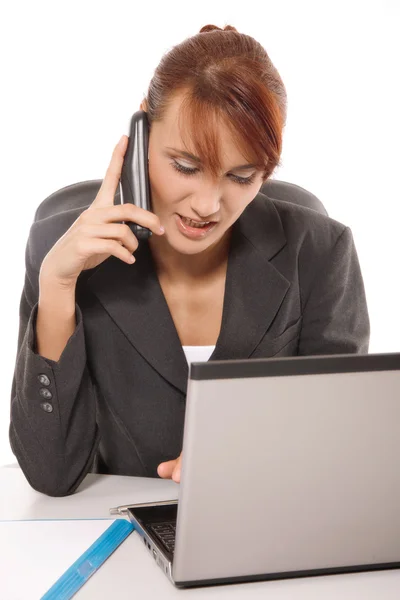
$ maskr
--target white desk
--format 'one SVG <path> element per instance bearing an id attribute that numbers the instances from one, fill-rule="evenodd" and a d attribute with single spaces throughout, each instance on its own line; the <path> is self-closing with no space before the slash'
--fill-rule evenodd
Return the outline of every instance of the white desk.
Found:
<path id="1" fill-rule="evenodd" d="M 354 574 L 323 576 L 181 590 L 174 588 L 141 543 L 137 534 L 133 532 L 99 570 L 89 580 L 75 596 L 78 600 L 93 599 L 100 600 L 114 598 L 121 600 L 182 598 L 184 594 L 197 600 L 266 598 L 276 600 L 400 600 L 400 570 L 370 572 Z M 63 498 L 51 498 L 35 492 L 26 481 L 20 469 L 3 467 L 0 471 L 0 519 L 83 518 L 109 518 L 109 508 L 120 504 L 176 498 L 179 486 L 173 482 L 155 479 L 89 475 L 74 495 Z M 0 544 L 7 542 L 0 540 Z"/>

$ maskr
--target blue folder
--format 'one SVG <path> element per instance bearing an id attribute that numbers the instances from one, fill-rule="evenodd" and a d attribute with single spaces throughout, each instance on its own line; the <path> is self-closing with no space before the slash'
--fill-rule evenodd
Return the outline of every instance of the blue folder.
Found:
<path id="1" fill-rule="evenodd" d="M 42 596 L 41 600 L 69 600 L 82 586 L 88 579 L 103 563 L 126 538 L 130 534 L 134 528 L 133 524 L 124 519 L 117 519 L 106 530 L 67 570 L 46 593 Z"/>

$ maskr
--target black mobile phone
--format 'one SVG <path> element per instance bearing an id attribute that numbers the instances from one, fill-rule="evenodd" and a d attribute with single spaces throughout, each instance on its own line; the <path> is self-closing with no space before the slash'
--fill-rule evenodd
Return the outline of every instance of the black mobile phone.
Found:
<path id="1" fill-rule="evenodd" d="M 130 124 L 129 140 L 121 172 L 119 188 L 120 192 L 121 204 L 127 203 L 131 203 L 144 209 L 151 211 L 151 194 L 148 171 L 149 125 L 146 112 L 139 110 L 133 114 Z M 128 225 L 139 240 L 145 240 L 149 238 L 151 234 L 150 230 L 135 223 L 129 220 Z"/>

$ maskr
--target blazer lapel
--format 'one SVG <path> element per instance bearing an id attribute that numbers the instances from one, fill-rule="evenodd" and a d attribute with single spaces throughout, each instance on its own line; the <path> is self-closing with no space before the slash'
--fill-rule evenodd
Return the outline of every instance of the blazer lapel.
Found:
<path id="1" fill-rule="evenodd" d="M 278 253 L 286 243 L 286 239 L 280 218 L 272 202 L 262 194 L 258 194 L 235 224 L 233 229 L 226 281 L 223 314 L 221 329 L 217 344 L 209 360 L 244 359 L 249 357 L 260 341 L 271 324 L 290 286 L 289 281 L 271 264 L 270 259 Z"/>
<path id="2" fill-rule="evenodd" d="M 146 242 L 141 242 L 135 254 L 136 261 L 132 266 L 112 256 L 102 264 L 88 280 L 88 285 L 114 321 L 141 355 L 170 383 L 186 394 L 188 371 L 188 365 L 170 312 L 159 282 L 149 246 Z"/>
<path id="3" fill-rule="evenodd" d="M 272 202 L 262 194 L 258 194 L 233 226 L 227 271 L 221 331 L 214 351 L 209 360 L 240 359 L 248 358 L 263 336 L 273 320 L 291 284 L 269 261 L 285 244 L 286 240 L 279 216 Z M 179 337 L 157 276 L 155 266 L 149 246 L 146 242 L 141 242 L 135 254 L 137 261 L 131 266 L 112 256 L 101 265 L 87 280 L 87 284 L 114 321 L 141 355 L 168 381 L 186 395 L 188 367 Z"/>

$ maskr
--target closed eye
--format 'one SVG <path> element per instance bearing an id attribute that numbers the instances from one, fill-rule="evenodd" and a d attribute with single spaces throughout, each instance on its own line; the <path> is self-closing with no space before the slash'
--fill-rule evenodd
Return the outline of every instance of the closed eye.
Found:
<path id="1" fill-rule="evenodd" d="M 179 163 L 174 160 L 170 163 L 173 167 L 173 168 L 182 174 L 188 176 L 194 175 L 200 170 L 197 168 L 191 168 L 185 167 Z M 228 174 L 232 180 L 236 183 L 243 185 L 248 185 L 254 182 L 255 178 L 255 172 L 249 177 L 245 178 L 232 174 Z"/>

